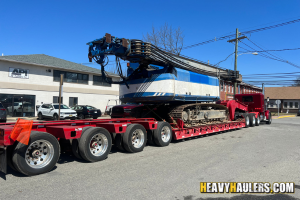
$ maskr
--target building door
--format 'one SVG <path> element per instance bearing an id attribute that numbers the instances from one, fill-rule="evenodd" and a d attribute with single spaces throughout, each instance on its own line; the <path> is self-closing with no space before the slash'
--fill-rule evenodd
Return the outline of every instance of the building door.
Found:
<path id="1" fill-rule="evenodd" d="M 74 107 L 72 106 L 78 105 L 78 97 L 69 97 L 69 107 Z"/>

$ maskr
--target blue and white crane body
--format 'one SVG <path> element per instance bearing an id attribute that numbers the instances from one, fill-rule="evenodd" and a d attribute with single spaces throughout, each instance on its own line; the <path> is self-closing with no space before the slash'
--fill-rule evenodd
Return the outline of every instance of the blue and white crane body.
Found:
<path id="1" fill-rule="evenodd" d="M 127 81 L 129 88 L 124 83 L 120 84 L 120 98 L 122 102 L 154 103 L 155 102 L 178 102 L 183 101 L 188 103 L 199 102 L 213 102 L 219 99 L 219 82 L 218 78 L 193 72 L 177 68 L 175 68 L 178 74 L 168 73 L 164 73 L 164 68 L 156 65 L 150 65 L 159 70 L 147 71 L 147 77 L 143 78 L 132 79 Z M 134 65 L 139 63 L 133 63 Z"/>
<path id="2" fill-rule="evenodd" d="M 120 84 L 120 100 L 123 102 L 144 104 L 147 108 L 146 114 L 140 106 L 137 117 L 158 117 L 170 121 L 178 119 L 183 120 L 186 126 L 213 121 L 223 121 L 227 116 L 227 107 L 211 103 L 220 99 L 219 82 L 220 79 L 227 80 L 237 80 L 238 74 L 233 71 L 220 68 L 186 57 L 175 55 L 165 51 L 149 43 L 138 40 L 132 40 L 114 37 L 107 33 L 103 38 L 97 39 L 88 43 L 89 47 L 89 52 L 88 56 L 91 62 L 93 58 L 101 67 L 103 79 L 109 82 L 105 72 L 106 59 L 108 55 L 116 55 L 117 69 L 122 81 L 110 83 Z M 127 76 L 123 75 L 120 63 L 120 59 L 129 61 L 128 65 Z"/>

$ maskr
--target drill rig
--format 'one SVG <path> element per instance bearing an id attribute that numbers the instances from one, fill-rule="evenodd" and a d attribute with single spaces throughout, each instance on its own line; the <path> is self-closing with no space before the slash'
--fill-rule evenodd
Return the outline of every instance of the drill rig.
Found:
<path id="1" fill-rule="evenodd" d="M 183 56 L 173 54 L 150 43 L 132 39 L 119 38 L 106 34 L 104 37 L 88 42 L 89 48 L 88 58 L 91 63 L 93 59 L 101 66 L 102 76 L 103 80 L 113 84 L 120 84 L 120 99 L 122 102 L 141 103 L 145 106 L 139 107 L 133 111 L 134 117 L 153 117 L 162 120 L 168 121 L 172 123 L 179 119 L 183 121 L 185 127 L 196 126 L 204 124 L 227 120 L 228 115 L 228 111 L 227 107 L 214 103 L 220 99 L 219 82 L 220 79 L 234 81 L 238 79 L 238 72 L 206 64 L 200 61 Z M 105 68 L 108 62 L 108 55 L 114 55 L 116 60 L 117 70 L 120 77 L 120 81 L 112 81 L 107 78 L 107 74 Z M 127 76 L 123 75 L 120 59 L 128 61 Z"/>

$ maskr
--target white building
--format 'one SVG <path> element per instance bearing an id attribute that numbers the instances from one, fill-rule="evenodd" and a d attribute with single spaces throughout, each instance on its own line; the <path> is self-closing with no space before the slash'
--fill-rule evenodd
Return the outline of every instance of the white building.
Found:
<path id="1" fill-rule="evenodd" d="M 9 116 L 36 116 L 36 106 L 46 103 L 58 103 L 60 74 L 64 74 L 63 92 L 63 96 L 62 100 L 65 105 L 72 106 L 76 104 L 81 105 L 90 105 L 101 109 L 103 114 L 108 100 L 109 99 L 119 99 L 119 85 L 113 84 L 108 84 L 106 81 L 102 80 L 101 74 L 101 70 L 93 68 L 61 59 L 42 54 L 34 54 L 30 55 L 0 56 L 0 101 L 9 111 Z M 117 75 L 108 73 L 109 77 L 115 81 L 120 80 Z"/>

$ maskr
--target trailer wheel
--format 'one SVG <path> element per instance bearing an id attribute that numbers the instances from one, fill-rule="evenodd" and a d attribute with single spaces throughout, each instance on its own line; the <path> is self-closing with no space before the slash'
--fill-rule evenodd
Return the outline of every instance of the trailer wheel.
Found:
<path id="1" fill-rule="evenodd" d="M 154 130 L 154 141 L 157 146 L 161 147 L 168 146 L 172 139 L 172 129 L 169 123 L 167 122 L 158 122 L 157 128 L 158 129 Z"/>
<path id="2" fill-rule="evenodd" d="M 245 121 L 245 128 L 248 128 L 250 124 L 250 118 L 249 114 L 245 113 L 244 115 Z"/>
<path id="3" fill-rule="evenodd" d="M 269 114 L 269 120 L 265 123 L 270 124 L 272 123 L 272 116 L 270 112 Z"/>
<path id="4" fill-rule="evenodd" d="M 80 154 L 84 160 L 91 162 L 93 162 L 100 161 L 106 159 L 111 149 L 112 145 L 112 141 L 110 133 L 107 130 L 103 128 L 98 127 L 94 127 L 85 131 L 83 135 L 81 137 L 79 141 L 79 150 Z"/>
<path id="5" fill-rule="evenodd" d="M 123 135 L 123 146 L 127 152 L 134 153 L 143 151 L 144 147 L 146 143 L 147 134 L 146 130 L 142 125 L 138 124 L 129 124 L 127 127 L 126 131 Z"/>
<path id="6" fill-rule="evenodd" d="M 259 114 L 255 121 L 255 125 L 258 126 L 260 125 L 260 119 Z"/>
<path id="7" fill-rule="evenodd" d="M 250 122 L 250 127 L 254 127 L 255 125 L 256 120 L 255 115 L 256 114 L 251 113 L 249 114 Z"/>
<path id="8" fill-rule="evenodd" d="M 81 159 L 82 159 L 82 156 L 80 155 L 79 148 L 79 142 L 80 138 L 76 139 L 73 139 L 71 143 L 72 148 L 72 152 L 76 158 Z M 87 127 L 85 127 L 83 128 L 81 136 L 85 133 L 85 131 L 93 127 L 89 126 Z"/>
<path id="9" fill-rule="evenodd" d="M 18 143 L 16 142 L 12 145 L 7 147 L 7 163 L 9 167 L 15 171 L 17 171 L 17 170 L 14 166 L 12 160 L 12 156 L 15 148 Z"/>
<path id="10" fill-rule="evenodd" d="M 12 160 L 14 167 L 21 173 L 28 175 L 35 175 L 45 173 L 51 170 L 56 164 L 59 158 L 60 154 L 60 146 L 58 140 L 52 135 L 46 132 L 42 132 L 32 131 L 30 137 L 28 146 L 21 143 L 18 143 L 15 148 L 13 153 Z"/>

